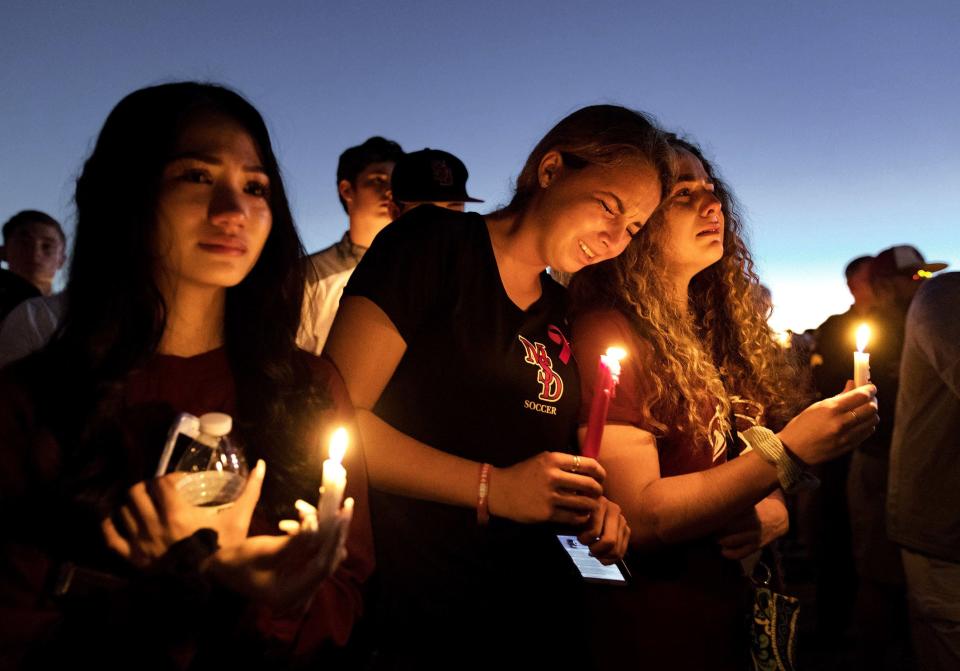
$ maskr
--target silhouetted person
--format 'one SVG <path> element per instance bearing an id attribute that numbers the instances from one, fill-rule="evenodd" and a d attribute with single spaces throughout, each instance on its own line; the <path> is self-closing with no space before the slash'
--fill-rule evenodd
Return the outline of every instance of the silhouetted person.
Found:
<path id="1" fill-rule="evenodd" d="M 397 162 L 391 180 L 391 188 L 396 217 L 422 204 L 432 204 L 440 207 L 457 211 L 464 211 L 466 202 L 480 203 L 484 201 L 469 196 L 466 190 L 468 171 L 461 160 L 449 152 L 427 148 L 419 151 L 408 153 Z"/>
<path id="2" fill-rule="evenodd" d="M 906 611 L 904 577 L 899 548 L 888 539 L 886 525 L 886 498 L 890 448 L 895 418 L 895 408 L 899 382 L 900 357 L 903 346 L 906 314 L 915 293 L 929 274 L 945 267 L 944 263 L 928 263 L 913 246 L 899 245 L 880 252 L 870 264 L 870 282 L 877 301 L 866 317 L 873 331 L 869 343 L 871 379 L 878 389 L 880 422 L 875 433 L 853 452 L 848 477 L 848 498 L 854 558 L 858 579 L 856 614 L 860 669 L 880 669 L 899 643 L 906 645 Z"/>
<path id="3" fill-rule="evenodd" d="M 887 508 L 889 537 L 901 547 L 913 641 L 919 668 L 925 671 L 946 671 L 960 668 L 960 488 L 960 370 L 960 273 L 953 272 L 929 280 L 919 289 L 908 311 L 900 369 L 900 382 L 891 450 Z"/>
<path id="4" fill-rule="evenodd" d="M 811 494 L 811 512 L 816 532 L 812 534 L 814 557 L 817 567 L 817 586 L 816 613 L 817 631 L 822 643 L 828 646 L 839 644 L 851 623 L 856 591 L 856 572 L 853 561 L 847 499 L 847 480 L 851 453 L 823 465 L 817 470 L 822 485 Z M 870 282 L 870 267 L 873 256 L 860 256 L 849 262 L 844 271 L 847 285 L 854 300 L 848 311 L 828 318 L 816 331 L 816 345 L 811 361 L 816 363 L 812 369 L 814 384 L 821 398 L 827 398 L 841 391 L 852 376 L 852 353 L 855 348 L 855 331 L 873 305 L 874 297 Z"/>
<path id="5" fill-rule="evenodd" d="M 849 262 L 845 269 L 846 283 L 855 301 L 846 312 L 829 317 L 817 330 L 817 343 L 815 353 L 823 361 L 814 367 L 814 381 L 817 389 L 822 397 L 829 397 L 842 390 L 846 382 L 851 376 L 851 354 L 855 347 L 855 331 L 858 325 L 865 320 L 867 314 L 874 305 L 875 299 L 870 282 L 870 267 L 873 256 L 861 256 Z"/>

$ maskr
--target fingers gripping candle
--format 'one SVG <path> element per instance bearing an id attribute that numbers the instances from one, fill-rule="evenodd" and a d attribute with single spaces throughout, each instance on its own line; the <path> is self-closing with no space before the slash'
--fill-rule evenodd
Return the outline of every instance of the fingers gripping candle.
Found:
<path id="1" fill-rule="evenodd" d="M 593 458 L 597 457 L 608 412 L 610 400 L 615 394 L 621 371 L 620 361 L 626 356 L 626 352 L 621 348 L 609 347 L 605 355 L 600 356 L 598 371 L 589 415 L 587 431 L 582 450 L 583 455 Z"/>
<path id="2" fill-rule="evenodd" d="M 870 369 L 869 365 L 870 357 L 869 353 L 864 351 L 869 340 L 870 336 L 870 330 L 868 324 L 861 324 L 856 333 L 857 350 L 854 354 L 854 385 L 858 387 L 870 383 Z"/>
<path id="3" fill-rule="evenodd" d="M 318 505 L 317 520 L 320 525 L 335 518 L 340 509 L 346 482 L 346 470 L 342 464 L 348 441 L 346 429 L 341 427 L 334 432 L 330 441 L 328 453 L 328 459 L 324 460 L 323 466 L 321 496 Z"/>

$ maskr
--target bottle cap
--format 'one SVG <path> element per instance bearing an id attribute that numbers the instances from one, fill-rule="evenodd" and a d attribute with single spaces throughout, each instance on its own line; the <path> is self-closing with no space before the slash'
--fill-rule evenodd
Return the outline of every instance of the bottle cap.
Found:
<path id="1" fill-rule="evenodd" d="M 223 413 L 214 412 L 207 413 L 199 417 L 200 432 L 213 437 L 221 437 L 229 434 L 232 429 L 232 419 L 230 415 Z"/>

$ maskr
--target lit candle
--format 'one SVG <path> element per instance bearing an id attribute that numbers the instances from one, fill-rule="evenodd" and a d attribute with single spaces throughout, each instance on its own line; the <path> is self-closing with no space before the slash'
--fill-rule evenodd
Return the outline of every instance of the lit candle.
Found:
<path id="1" fill-rule="evenodd" d="M 870 383 L 870 368 L 869 366 L 870 354 L 864 351 L 870 336 L 870 330 L 868 324 L 861 324 L 856 333 L 856 338 L 857 350 L 854 354 L 854 384 L 858 387 Z"/>
<path id="2" fill-rule="evenodd" d="M 330 441 L 328 453 L 328 459 L 324 460 L 323 465 L 321 494 L 317 509 L 317 521 L 322 526 L 325 521 L 333 520 L 339 512 L 346 483 L 346 470 L 341 463 L 346 450 L 348 440 L 346 429 L 341 427 L 334 432 Z"/>
<path id="3" fill-rule="evenodd" d="M 597 378 L 594 388 L 594 394 L 592 399 L 586 435 L 582 449 L 582 454 L 587 457 L 596 458 L 598 454 L 609 407 L 610 400 L 614 395 L 621 371 L 620 361 L 626 356 L 626 352 L 621 348 L 609 347 L 605 355 L 600 355 Z"/>

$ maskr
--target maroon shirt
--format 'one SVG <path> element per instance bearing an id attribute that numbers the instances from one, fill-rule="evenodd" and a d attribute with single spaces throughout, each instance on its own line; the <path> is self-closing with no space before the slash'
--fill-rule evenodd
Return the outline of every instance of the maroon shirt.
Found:
<path id="1" fill-rule="evenodd" d="M 675 417 L 649 417 L 643 410 L 646 401 L 648 405 L 655 393 L 655 375 L 661 364 L 655 360 L 652 346 L 637 334 L 626 317 L 616 309 L 590 312 L 577 319 L 574 325 L 572 346 L 580 367 L 582 386 L 580 423 L 586 425 L 592 401 L 599 357 L 611 346 L 623 346 L 629 354 L 621 363 L 621 375 L 615 396 L 610 403 L 607 423 L 635 426 L 656 436 L 661 478 L 706 470 L 726 460 L 725 438 L 720 430 L 715 407 L 703 407 L 701 414 L 702 421 L 708 424 L 712 440 L 709 444 L 688 433 L 677 430 Z"/>
<path id="2" fill-rule="evenodd" d="M 660 548 L 629 551 L 626 561 L 634 577 L 627 588 L 594 589 L 591 594 L 593 648 L 598 656 L 598 668 L 626 665 L 639 668 L 702 669 L 744 669 L 747 633 L 743 604 L 745 585 L 739 563 L 723 558 L 715 538 L 707 538 Z M 712 441 L 708 442 L 676 429 L 675 417 L 647 417 L 642 408 L 652 400 L 659 363 L 654 357 L 651 344 L 636 333 L 629 320 L 617 310 L 597 310 L 579 316 L 574 323 L 572 347 L 581 371 L 582 387 L 581 425 L 586 425 L 593 396 L 599 356 L 611 345 L 627 349 L 615 398 L 611 401 L 607 423 L 634 426 L 655 435 L 662 479 L 705 470 L 726 460 L 726 442 L 718 427 L 715 408 L 705 407 L 700 414 L 703 422 L 709 424 Z"/>
<path id="3" fill-rule="evenodd" d="M 110 573 L 136 577 L 133 569 L 107 550 L 94 520 L 71 517 L 70 511 L 50 510 L 70 477 L 58 440 L 43 419 L 50 409 L 38 407 L 33 361 L 27 360 L 0 373 L 0 518 L 10 525 L 1 540 L 3 555 L 0 576 L 0 667 L 51 635 L 63 615 L 62 603 L 50 597 L 50 588 L 61 560 L 67 560 Z M 125 488 L 140 480 L 151 478 L 161 451 L 165 430 L 179 411 L 197 415 L 215 411 L 235 414 L 235 384 L 225 352 L 220 349 L 190 358 L 156 355 L 141 369 L 129 375 L 119 403 L 115 432 L 122 449 L 113 454 Z M 360 446 L 354 442 L 343 461 L 348 473 L 346 495 L 357 500 L 347 546 L 349 556 L 335 574 L 323 582 L 306 613 L 281 617 L 237 599 L 243 613 L 236 618 L 243 631 L 228 631 L 224 635 L 261 639 L 264 646 L 285 655 L 307 656 L 325 644 L 344 645 L 362 608 L 361 586 L 373 570 L 373 546 L 370 526 L 365 465 Z M 353 410 L 340 375 L 329 361 L 303 353 L 300 365 L 309 366 L 331 395 L 333 407 L 318 418 L 321 423 L 354 424 Z M 250 533 L 278 533 L 259 511 L 255 516 Z M 191 655 L 178 653 L 172 656 L 188 661 Z M 360 436 L 354 425 L 351 435 Z"/>

